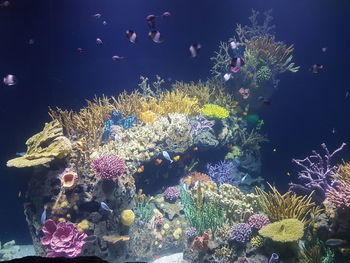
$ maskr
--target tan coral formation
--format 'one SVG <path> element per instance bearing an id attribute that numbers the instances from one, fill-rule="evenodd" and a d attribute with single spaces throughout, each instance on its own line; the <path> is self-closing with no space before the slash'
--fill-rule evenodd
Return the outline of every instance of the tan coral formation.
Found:
<path id="1" fill-rule="evenodd" d="M 70 140 L 63 135 L 63 131 L 62 127 L 59 122 L 56 120 L 45 124 L 44 130 L 36 134 L 30 138 L 26 141 L 27 151 L 25 155 L 17 158 L 12 159 L 7 162 L 7 167 L 15 167 L 20 168 L 25 167 L 29 167 L 41 165 L 49 163 L 55 159 L 61 159 L 69 155 L 72 150 L 72 146 Z"/>

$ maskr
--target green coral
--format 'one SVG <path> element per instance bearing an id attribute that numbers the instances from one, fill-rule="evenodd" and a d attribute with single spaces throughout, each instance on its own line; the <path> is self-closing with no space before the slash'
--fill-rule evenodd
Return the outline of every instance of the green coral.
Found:
<path id="1" fill-rule="evenodd" d="M 234 160 L 240 158 L 243 154 L 243 153 L 240 148 L 241 147 L 235 146 L 234 146 L 230 152 L 226 154 L 225 159 L 228 160 Z"/>
<path id="2" fill-rule="evenodd" d="M 61 159 L 67 156 L 72 150 L 72 146 L 70 141 L 67 137 L 63 136 L 63 128 L 57 120 L 56 120 L 46 123 L 44 129 L 30 138 L 26 141 L 27 151 L 24 156 L 12 159 L 7 162 L 7 167 L 15 167 L 19 168 L 26 167 L 31 167 L 45 164 L 49 163 L 55 159 Z"/>
<path id="3" fill-rule="evenodd" d="M 136 205 L 135 211 L 136 219 L 141 223 L 148 223 L 151 219 L 153 215 L 153 212 L 151 204 L 148 202 L 137 202 Z"/>
<path id="4" fill-rule="evenodd" d="M 273 241 L 282 242 L 292 242 L 297 241 L 303 237 L 304 233 L 304 223 L 297 219 L 291 219 L 286 219 L 273 223 L 269 224 L 265 226 L 259 230 L 259 234 L 264 237 L 272 239 Z"/>
<path id="5" fill-rule="evenodd" d="M 258 235 L 258 236 L 253 237 L 250 242 L 252 246 L 252 247 L 257 248 L 259 248 L 263 246 L 264 242 L 264 238 Z"/>
<path id="6" fill-rule="evenodd" d="M 270 80 L 272 77 L 272 73 L 271 69 L 267 66 L 262 66 L 256 73 L 256 79 L 258 82 L 262 82 Z"/>
<path id="7" fill-rule="evenodd" d="M 207 117 L 209 118 L 216 119 L 223 119 L 228 117 L 229 115 L 229 111 L 226 109 L 220 106 L 213 104 L 205 104 L 201 110 L 199 111 Z"/>
<path id="8" fill-rule="evenodd" d="M 203 232 L 209 229 L 214 233 L 224 222 L 224 212 L 222 207 L 214 200 L 210 200 L 204 197 L 203 190 L 201 186 L 198 187 L 196 192 L 192 193 L 184 189 L 184 186 L 181 186 L 181 195 L 180 193 L 181 203 L 183 204 L 186 217 L 188 219 L 190 227 L 195 227 L 200 237 L 203 233 Z"/>

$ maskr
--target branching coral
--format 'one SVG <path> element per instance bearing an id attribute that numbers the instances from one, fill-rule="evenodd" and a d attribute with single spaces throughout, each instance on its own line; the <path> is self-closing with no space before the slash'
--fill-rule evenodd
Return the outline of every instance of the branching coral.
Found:
<path id="1" fill-rule="evenodd" d="M 209 85 L 200 81 L 196 83 L 194 82 L 186 83 L 178 81 L 172 85 L 172 90 L 176 91 L 177 90 L 178 90 L 186 94 L 188 97 L 197 99 L 199 107 L 210 101 L 211 96 L 213 96 L 213 91 L 210 87 Z"/>
<path id="2" fill-rule="evenodd" d="M 126 90 L 118 95 L 118 97 L 112 97 L 112 104 L 115 110 L 116 110 L 121 113 L 123 117 L 126 117 L 139 112 L 141 108 L 141 104 L 142 96 L 140 92 L 136 91 L 132 91 L 129 95 Z"/>
<path id="3" fill-rule="evenodd" d="M 350 184 L 350 162 L 346 162 L 348 163 L 344 163 L 340 165 L 339 165 L 337 173 L 339 175 L 336 178 L 336 179 L 345 183 Z"/>
<path id="4" fill-rule="evenodd" d="M 252 129 L 250 133 L 248 132 L 246 128 L 244 128 L 242 129 L 237 130 L 241 141 L 241 147 L 244 149 L 254 152 L 259 152 L 261 147 L 260 144 L 269 140 L 264 136 L 255 131 L 255 129 Z"/>
<path id="5" fill-rule="evenodd" d="M 50 108 L 49 114 L 53 120 L 58 120 L 63 127 L 65 132 L 70 139 L 74 136 L 86 137 L 89 146 L 97 147 L 100 143 L 102 139 L 103 135 L 103 131 L 104 123 L 110 118 L 111 112 L 114 108 L 110 102 L 109 98 L 104 96 L 101 98 L 96 98 L 92 101 L 87 100 L 87 107 L 83 108 L 77 113 L 72 111 L 64 110 L 58 108 L 54 110 Z"/>
<path id="6" fill-rule="evenodd" d="M 275 187 L 268 184 L 273 192 L 266 192 L 260 188 L 256 187 L 256 191 L 259 196 L 258 201 L 260 206 L 265 213 L 272 221 L 276 221 L 284 219 L 293 218 L 297 219 L 304 223 L 309 224 L 313 217 L 317 217 L 322 211 L 322 210 L 318 208 L 314 208 L 316 204 L 311 201 L 312 197 L 312 194 L 305 196 L 298 196 L 292 192 L 289 191 L 282 195 Z"/>
<path id="7" fill-rule="evenodd" d="M 340 184 L 334 188 L 330 188 L 326 193 L 327 200 L 336 207 L 340 209 L 349 209 L 350 207 L 350 184 L 344 182 L 340 182 Z"/>
<path id="8" fill-rule="evenodd" d="M 230 65 L 232 58 L 230 54 L 230 46 L 228 43 L 224 42 L 220 42 L 219 49 L 219 51 L 216 51 L 213 57 L 209 58 L 213 61 L 213 66 L 210 71 L 215 78 L 223 77 L 222 76 L 224 72 L 229 72 L 230 66 Z"/>

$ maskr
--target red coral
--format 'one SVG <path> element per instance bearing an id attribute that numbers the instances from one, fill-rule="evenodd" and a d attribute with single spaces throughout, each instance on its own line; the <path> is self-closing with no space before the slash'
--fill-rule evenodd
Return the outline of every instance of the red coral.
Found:
<path id="1" fill-rule="evenodd" d="M 350 208 L 350 197 L 349 199 L 350 193 L 350 184 L 344 183 L 345 182 L 340 182 L 340 183 L 336 188 L 332 188 L 326 192 L 326 196 L 328 201 L 334 205 L 339 209 L 343 209 L 342 210 Z"/>
<path id="2" fill-rule="evenodd" d="M 209 231 L 205 231 L 202 236 L 198 236 L 194 238 L 194 240 L 192 244 L 192 250 L 199 252 L 204 252 L 208 249 L 208 245 L 210 237 L 210 233 Z"/>

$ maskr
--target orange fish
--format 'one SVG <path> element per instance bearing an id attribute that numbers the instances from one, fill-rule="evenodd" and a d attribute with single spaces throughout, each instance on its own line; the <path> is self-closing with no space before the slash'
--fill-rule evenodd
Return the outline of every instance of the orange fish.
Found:
<path id="1" fill-rule="evenodd" d="M 139 167 L 138 166 L 137 171 L 138 173 L 142 173 L 144 170 L 144 165 L 143 165 Z"/>
<path id="2" fill-rule="evenodd" d="M 162 159 L 157 158 L 155 161 L 155 163 L 156 165 L 160 165 L 163 161 Z"/>
<path id="3" fill-rule="evenodd" d="M 198 147 L 194 147 L 193 150 L 194 151 L 198 151 Z"/>

